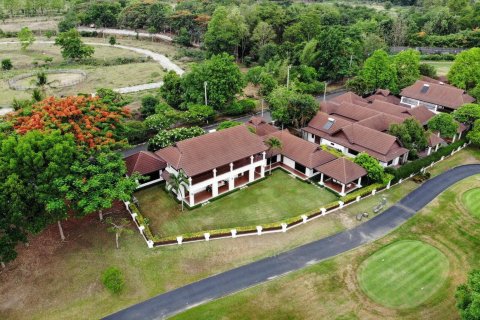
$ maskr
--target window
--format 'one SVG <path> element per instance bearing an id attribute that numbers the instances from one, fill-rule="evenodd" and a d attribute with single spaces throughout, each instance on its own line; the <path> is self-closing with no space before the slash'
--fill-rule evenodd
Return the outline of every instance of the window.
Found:
<path id="1" fill-rule="evenodd" d="M 359 154 L 359 152 L 355 150 L 351 149 L 348 149 L 348 153 L 349 153 L 355 156 Z"/>

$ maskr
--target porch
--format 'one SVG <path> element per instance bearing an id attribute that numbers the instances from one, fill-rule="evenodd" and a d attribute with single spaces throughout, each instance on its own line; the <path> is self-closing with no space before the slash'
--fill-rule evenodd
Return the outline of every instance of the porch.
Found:
<path id="1" fill-rule="evenodd" d="M 358 185 L 360 184 L 352 183 L 346 184 L 346 185 L 339 182 L 335 182 L 332 178 L 327 178 L 323 183 L 324 186 L 329 189 L 341 195 L 346 194 L 362 186 Z"/>
<path id="2" fill-rule="evenodd" d="M 272 170 L 276 168 L 281 168 L 290 173 L 294 175 L 302 180 L 306 180 L 310 178 L 298 170 L 297 170 L 288 166 L 281 162 L 277 162 L 277 163 L 272 164 Z M 266 171 L 268 171 L 270 170 L 270 166 L 268 165 L 267 164 Z"/>

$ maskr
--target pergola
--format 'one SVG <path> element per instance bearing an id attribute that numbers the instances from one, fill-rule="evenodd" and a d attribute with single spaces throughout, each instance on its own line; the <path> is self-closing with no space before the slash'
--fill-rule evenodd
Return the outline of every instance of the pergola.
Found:
<path id="1" fill-rule="evenodd" d="M 367 174 L 365 169 L 351 161 L 344 158 L 337 158 L 337 159 L 315 168 L 315 170 L 321 173 L 320 180 L 320 184 L 338 193 L 342 196 L 356 189 L 361 187 L 361 178 Z"/>

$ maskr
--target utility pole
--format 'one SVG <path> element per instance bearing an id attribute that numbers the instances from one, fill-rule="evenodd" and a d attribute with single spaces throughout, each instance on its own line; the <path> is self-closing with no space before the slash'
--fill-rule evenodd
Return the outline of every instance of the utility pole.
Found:
<path id="1" fill-rule="evenodd" d="M 206 107 L 208 105 L 207 94 L 207 81 L 205 81 L 204 84 L 204 89 L 205 103 Z"/>
<path id="2" fill-rule="evenodd" d="M 262 97 L 261 104 L 261 116 L 263 119 L 264 111 L 264 100 Z"/>
<path id="3" fill-rule="evenodd" d="M 291 65 L 290 64 L 287 68 L 287 89 L 289 88 L 289 84 L 290 72 Z"/>
<path id="4" fill-rule="evenodd" d="M 326 95 L 327 85 L 327 81 L 325 81 L 324 86 L 324 90 L 323 101 L 326 101 Z"/>

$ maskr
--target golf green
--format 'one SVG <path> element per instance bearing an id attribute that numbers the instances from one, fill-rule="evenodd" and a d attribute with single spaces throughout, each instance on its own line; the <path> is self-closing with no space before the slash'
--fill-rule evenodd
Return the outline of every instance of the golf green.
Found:
<path id="1" fill-rule="evenodd" d="M 480 218 L 480 188 L 475 188 L 467 191 L 463 193 L 462 197 L 462 201 L 464 205 L 471 214 L 475 217 Z"/>
<path id="2" fill-rule="evenodd" d="M 445 255 L 435 247 L 420 241 L 408 240 L 400 240 L 382 248 L 366 259 L 360 266 L 358 273 L 358 280 L 363 291 L 372 299 L 378 303 L 387 307 L 403 309 L 416 307 L 428 299 L 443 285 L 448 274 L 449 262 Z"/>

